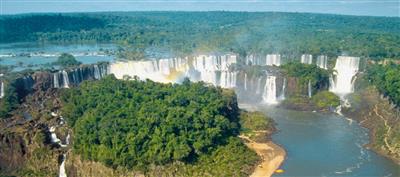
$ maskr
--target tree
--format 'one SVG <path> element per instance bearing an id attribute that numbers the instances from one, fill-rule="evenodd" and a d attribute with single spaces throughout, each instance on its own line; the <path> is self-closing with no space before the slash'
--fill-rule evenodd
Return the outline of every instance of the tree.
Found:
<path id="1" fill-rule="evenodd" d="M 66 68 L 64 67 L 69 67 L 76 66 L 81 64 L 81 62 L 77 61 L 73 55 L 66 53 L 62 53 L 58 58 L 56 62 L 54 63 L 57 65 L 61 65 L 59 66 Z"/>

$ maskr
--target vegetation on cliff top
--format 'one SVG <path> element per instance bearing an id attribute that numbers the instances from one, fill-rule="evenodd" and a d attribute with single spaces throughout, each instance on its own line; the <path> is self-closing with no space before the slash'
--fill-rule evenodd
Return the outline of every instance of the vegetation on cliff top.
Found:
<path id="1" fill-rule="evenodd" d="M 15 86 L 15 82 L 12 82 L 12 83 L 5 86 L 4 89 L 5 96 L 1 99 L 0 100 L 0 119 L 4 119 L 10 116 L 11 112 L 12 111 L 19 105 L 19 101 Z"/>
<path id="2" fill-rule="evenodd" d="M 56 62 L 53 63 L 57 65 L 58 65 L 64 68 L 69 67 L 77 66 L 81 64 L 81 62 L 77 61 L 75 57 L 73 55 L 66 53 L 62 53 L 58 58 Z"/>
<path id="3" fill-rule="evenodd" d="M 281 106 L 288 108 L 299 110 L 308 111 L 312 111 L 317 110 L 322 111 L 326 111 L 332 108 L 335 108 L 340 105 L 340 99 L 338 96 L 331 92 L 327 91 L 320 91 L 315 94 L 310 98 L 304 95 L 296 94 L 297 95 L 292 95 L 284 100 L 282 101 Z"/>
<path id="4" fill-rule="evenodd" d="M 297 84 L 298 91 L 295 91 L 299 93 L 303 90 L 307 90 L 308 84 L 310 82 L 311 82 L 311 86 L 313 91 L 315 92 L 327 87 L 329 84 L 329 77 L 330 71 L 328 70 L 322 69 L 315 65 L 304 64 L 297 62 L 291 62 L 281 66 L 282 67 L 283 71 L 287 76 L 297 78 L 298 80 Z"/>
<path id="5" fill-rule="evenodd" d="M 235 94 L 231 91 L 206 86 L 202 83 L 192 83 L 186 79 L 181 85 L 156 83 L 149 80 L 145 81 L 127 81 L 117 80 L 111 75 L 99 81 L 83 82 L 79 87 L 66 90 L 62 97 L 63 103 L 62 113 L 67 118 L 67 122 L 74 128 L 74 142 L 73 146 L 74 152 L 78 153 L 85 159 L 99 161 L 110 167 L 124 167 L 130 169 L 148 170 L 149 165 L 165 165 L 174 162 L 183 162 L 196 167 L 197 163 L 210 162 L 211 158 L 222 158 L 220 162 L 214 162 L 214 168 L 220 172 L 226 170 L 225 174 L 232 170 L 236 171 L 241 176 L 247 172 L 239 170 L 249 164 L 253 164 L 257 159 L 254 153 L 243 146 L 235 137 L 239 132 L 239 112 Z M 228 167 L 230 162 L 236 169 L 222 170 L 222 167 Z M 239 155 L 244 159 L 238 160 L 236 152 L 240 152 Z M 232 158 L 238 161 L 231 163 Z M 225 147 L 233 147 L 229 150 Z"/>
<path id="6" fill-rule="evenodd" d="M 330 107 L 333 108 L 335 108 L 340 105 L 340 99 L 338 96 L 331 92 L 327 91 L 321 91 L 312 96 L 311 99 L 312 104 L 318 109 L 326 109 Z"/>
<path id="7" fill-rule="evenodd" d="M 367 72 L 367 77 L 372 84 L 376 86 L 380 93 L 384 94 L 384 95 L 389 97 L 391 101 L 397 105 L 400 105 L 400 65 L 392 63 L 388 63 L 390 64 L 384 65 L 374 64 L 368 65 Z"/>
<path id="8" fill-rule="evenodd" d="M 245 135 L 247 137 L 256 142 L 264 142 L 269 140 L 270 136 L 275 130 L 275 123 L 272 118 L 268 117 L 264 113 L 260 112 L 250 112 L 242 110 L 240 114 L 241 134 Z"/>

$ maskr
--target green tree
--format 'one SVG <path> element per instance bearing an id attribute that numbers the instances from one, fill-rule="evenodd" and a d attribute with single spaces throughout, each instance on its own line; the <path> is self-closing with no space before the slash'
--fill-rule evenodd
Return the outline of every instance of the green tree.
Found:
<path id="1" fill-rule="evenodd" d="M 73 55 L 66 53 L 62 53 L 58 58 L 56 62 L 54 63 L 61 66 L 62 67 L 69 67 L 76 66 L 81 64 L 81 62 L 77 61 Z"/>

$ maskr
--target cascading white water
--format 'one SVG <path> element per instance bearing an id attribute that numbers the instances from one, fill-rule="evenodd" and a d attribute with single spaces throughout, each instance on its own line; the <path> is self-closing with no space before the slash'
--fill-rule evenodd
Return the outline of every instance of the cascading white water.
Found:
<path id="1" fill-rule="evenodd" d="M 4 88 L 4 84 L 5 83 L 1 82 L 0 91 L 0 98 L 3 98 L 5 94 L 4 91 L 5 93 Z"/>
<path id="2" fill-rule="evenodd" d="M 98 65 L 94 65 L 94 78 L 96 79 L 100 79 L 101 77 L 100 71 Z"/>
<path id="3" fill-rule="evenodd" d="M 68 73 L 64 70 L 62 71 L 63 79 L 63 87 L 65 88 L 69 88 L 69 80 Z"/>
<path id="4" fill-rule="evenodd" d="M 340 97 L 344 97 L 345 95 L 353 92 L 354 91 L 354 87 L 355 75 L 357 74 L 359 67 L 359 62 L 360 58 L 358 57 L 339 56 L 336 61 L 335 67 L 334 70 L 335 70 L 334 74 L 330 79 L 330 91 L 340 96 Z"/>
<path id="5" fill-rule="evenodd" d="M 247 90 L 247 75 L 245 72 L 244 79 L 244 90 Z"/>
<path id="6" fill-rule="evenodd" d="M 261 78 L 262 80 L 261 76 L 259 79 L 258 77 L 257 83 L 256 94 L 260 94 L 261 90 Z"/>
<path id="7" fill-rule="evenodd" d="M 59 169 L 59 177 L 67 177 L 65 167 L 66 154 L 63 154 L 63 157 L 62 162 Z"/>
<path id="8" fill-rule="evenodd" d="M 311 80 L 309 80 L 308 83 L 308 97 L 311 98 L 312 97 L 312 93 Z"/>
<path id="9" fill-rule="evenodd" d="M 284 78 L 282 86 L 282 92 L 281 93 L 280 100 L 284 100 L 285 98 L 286 83 L 286 78 Z"/>
<path id="10" fill-rule="evenodd" d="M 234 88 L 236 85 L 236 77 L 237 73 L 235 72 L 222 71 L 221 74 L 219 86 L 221 86 L 223 88 Z"/>
<path id="11" fill-rule="evenodd" d="M 264 91 L 262 97 L 264 102 L 270 104 L 274 104 L 278 103 L 276 93 L 276 77 L 274 76 L 267 76 L 266 82 L 264 87 Z"/>
<path id="12" fill-rule="evenodd" d="M 187 77 L 193 81 L 202 81 L 226 88 L 234 88 L 236 85 L 237 72 L 233 72 L 229 71 L 229 66 L 237 62 L 236 56 L 234 55 L 213 56 L 205 55 L 199 55 L 190 60 L 187 58 L 163 59 L 159 60 L 141 61 L 115 62 L 110 65 L 110 73 L 114 74 L 116 78 L 123 79 L 125 75 L 132 77 L 136 76 L 142 79 L 150 79 L 157 82 L 168 83 L 178 83 L 185 77 Z"/>
<path id="13" fill-rule="evenodd" d="M 276 66 L 280 66 L 281 64 L 281 56 L 278 54 L 268 54 L 266 57 L 266 64 L 267 66 L 271 66 L 275 65 Z"/>
<path id="14" fill-rule="evenodd" d="M 301 57 L 301 63 L 308 64 L 312 64 L 312 55 L 308 54 L 303 54 Z"/>
<path id="15" fill-rule="evenodd" d="M 59 88 L 60 86 L 59 81 L 59 77 L 58 73 L 53 73 L 53 87 L 55 88 Z"/>
<path id="16" fill-rule="evenodd" d="M 261 62 L 260 58 L 253 55 L 250 55 L 246 57 L 246 65 L 254 65 L 252 66 L 257 65 L 261 65 L 265 64 Z"/>
<path id="17" fill-rule="evenodd" d="M 327 61 L 328 59 L 326 55 L 321 55 L 317 57 L 316 65 L 320 68 L 324 69 L 328 69 L 327 66 Z"/>

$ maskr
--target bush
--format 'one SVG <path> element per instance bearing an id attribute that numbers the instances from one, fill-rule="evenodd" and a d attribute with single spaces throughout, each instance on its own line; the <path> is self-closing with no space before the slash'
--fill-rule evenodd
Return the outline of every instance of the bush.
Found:
<path id="1" fill-rule="evenodd" d="M 336 107 L 340 105 L 340 99 L 338 96 L 331 92 L 327 91 L 322 91 L 312 96 L 311 101 L 315 107 L 316 106 L 319 109 L 325 109 L 331 107 Z"/>
<path id="2" fill-rule="evenodd" d="M 264 113 L 260 112 L 252 112 L 242 111 L 240 115 L 240 123 L 242 127 L 241 128 L 246 131 L 246 130 L 259 131 L 263 131 L 268 130 L 272 128 L 274 123 L 272 119 L 266 116 Z"/>
<path id="3" fill-rule="evenodd" d="M 56 65 L 60 65 L 62 67 L 69 67 L 76 66 L 81 64 L 81 62 L 77 61 L 73 55 L 66 53 L 62 53 L 61 56 L 60 55 L 55 63 Z"/>

